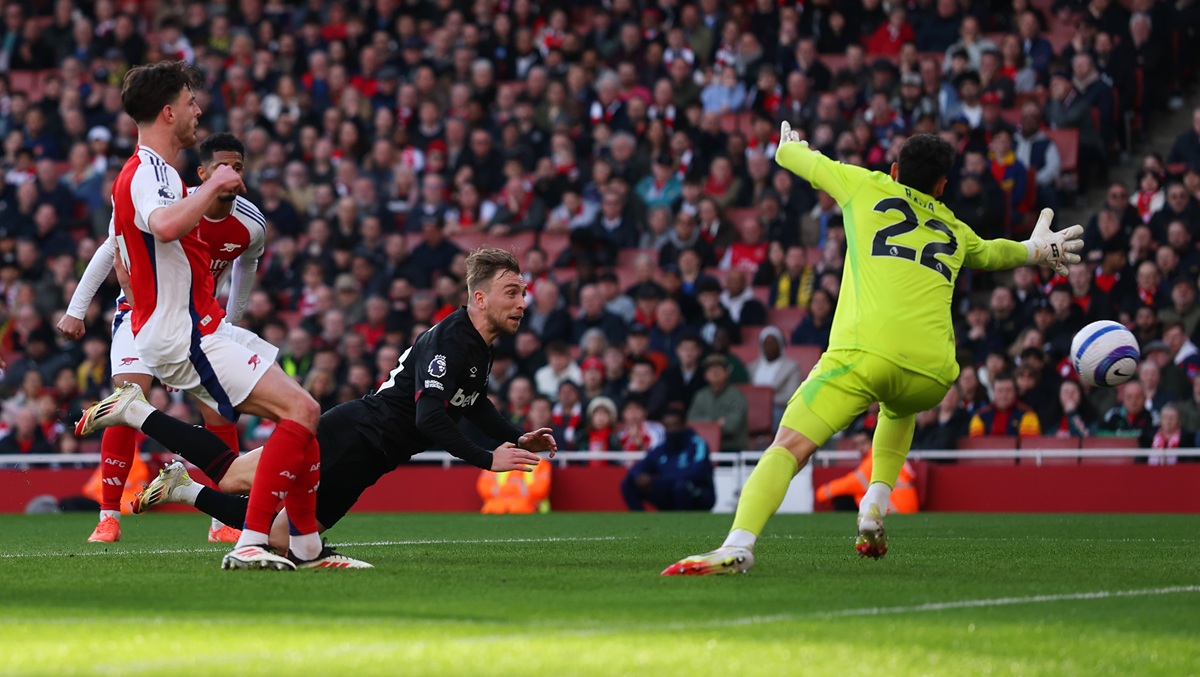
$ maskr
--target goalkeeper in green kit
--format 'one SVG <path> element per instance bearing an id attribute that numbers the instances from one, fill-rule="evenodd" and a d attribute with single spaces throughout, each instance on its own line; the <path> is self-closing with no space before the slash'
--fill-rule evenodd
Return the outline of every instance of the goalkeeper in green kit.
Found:
<path id="1" fill-rule="evenodd" d="M 703 575 L 747 572 L 754 564 L 753 548 L 767 521 L 780 506 L 792 479 L 817 449 L 875 402 L 880 402 L 880 415 L 872 443 L 873 466 L 871 483 L 860 505 L 856 549 L 862 557 L 881 558 L 888 549 L 883 524 L 892 490 L 910 447 L 917 413 L 937 405 L 959 375 L 950 307 L 956 278 L 963 267 L 997 271 L 1027 265 L 1047 265 L 1065 275 L 1067 264 L 1080 261 L 1082 227 L 1076 225 L 1059 232 L 1051 232 L 1052 210 L 1043 210 L 1029 241 L 983 240 L 939 201 L 956 156 L 952 146 L 938 136 L 922 134 L 907 139 L 889 175 L 837 162 L 811 149 L 784 121 L 775 162 L 831 195 L 843 209 L 847 246 L 840 292 L 828 349 L 788 403 L 777 434 L 743 488 L 731 531 L 719 549 L 683 559 L 664 570 L 662 575 Z"/>

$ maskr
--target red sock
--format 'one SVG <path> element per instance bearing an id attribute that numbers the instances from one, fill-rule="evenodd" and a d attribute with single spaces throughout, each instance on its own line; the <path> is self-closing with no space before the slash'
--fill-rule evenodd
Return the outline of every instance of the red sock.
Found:
<path id="1" fill-rule="evenodd" d="M 265 444 L 258 463 L 251 490 L 246 517 L 246 528 L 268 534 L 280 501 L 289 495 L 305 457 L 306 450 L 315 437 L 307 428 L 292 420 L 282 420 L 277 425 L 274 432 Z"/>
<path id="2" fill-rule="evenodd" d="M 138 430 L 125 426 L 115 426 L 104 430 L 101 443 L 101 467 L 102 491 L 101 510 L 120 511 L 120 503 L 136 451 L 135 443 Z"/>
<path id="3" fill-rule="evenodd" d="M 206 429 L 221 439 L 233 453 L 233 457 L 223 458 L 221 463 L 215 465 L 209 469 L 213 473 L 210 477 L 215 485 L 221 480 L 228 470 L 232 462 L 240 451 L 240 443 L 236 424 L 227 423 L 218 425 L 205 425 Z"/>
<path id="4" fill-rule="evenodd" d="M 318 522 L 316 516 L 317 491 L 320 477 L 320 445 L 314 436 L 306 451 L 292 491 L 288 495 L 285 501 L 288 517 L 291 524 L 299 534 L 313 534 L 318 532 Z"/>

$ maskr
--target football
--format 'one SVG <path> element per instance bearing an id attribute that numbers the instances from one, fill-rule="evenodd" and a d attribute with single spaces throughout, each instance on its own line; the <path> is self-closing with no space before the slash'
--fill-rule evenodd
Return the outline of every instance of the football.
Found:
<path id="1" fill-rule="evenodd" d="M 1131 379 L 1136 372 L 1140 354 L 1137 339 L 1124 325 L 1114 321 L 1102 320 L 1087 325 L 1075 335 L 1071 348 L 1071 361 L 1082 382 L 1095 386 L 1117 386 Z"/>

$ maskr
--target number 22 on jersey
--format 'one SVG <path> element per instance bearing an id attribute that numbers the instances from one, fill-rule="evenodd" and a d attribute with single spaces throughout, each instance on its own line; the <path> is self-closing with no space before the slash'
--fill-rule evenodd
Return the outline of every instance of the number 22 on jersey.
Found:
<path id="1" fill-rule="evenodd" d="M 878 202 L 874 207 L 874 212 L 883 213 L 891 211 L 899 212 L 903 219 L 878 231 L 873 239 L 871 252 L 872 256 L 892 257 L 917 262 L 922 266 L 942 275 L 947 281 L 951 281 L 952 272 L 951 267 L 935 257 L 940 254 L 952 256 L 956 253 L 958 246 L 957 238 L 946 224 L 935 218 L 929 218 L 921 225 L 912 207 L 905 199 L 898 197 L 889 197 Z M 922 226 L 943 234 L 948 238 L 948 242 L 929 242 L 922 247 L 919 257 L 916 249 L 896 243 L 889 242 L 890 238 L 897 237 L 913 231 Z"/>

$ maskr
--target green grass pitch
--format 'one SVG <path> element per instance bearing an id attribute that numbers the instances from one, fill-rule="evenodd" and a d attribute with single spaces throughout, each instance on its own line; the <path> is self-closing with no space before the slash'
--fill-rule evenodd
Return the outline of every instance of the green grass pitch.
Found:
<path id="1" fill-rule="evenodd" d="M 1200 675 L 1200 559 L 1197 555 L 1199 516 L 962 515 L 936 514 L 888 518 L 892 550 L 882 561 L 860 560 L 853 551 L 853 515 L 777 516 L 756 549 L 759 564 L 749 576 L 663 579 L 658 572 L 677 558 L 715 547 L 728 527 L 729 515 L 563 514 L 518 517 L 465 515 L 351 515 L 329 536 L 343 551 L 375 563 L 374 571 L 229 572 L 218 569 L 224 546 L 205 542 L 207 518 L 182 514 L 124 517 L 124 541 L 108 546 L 84 543 L 96 519 L 92 515 L 0 516 L 0 675 L 646 675 Z"/>

